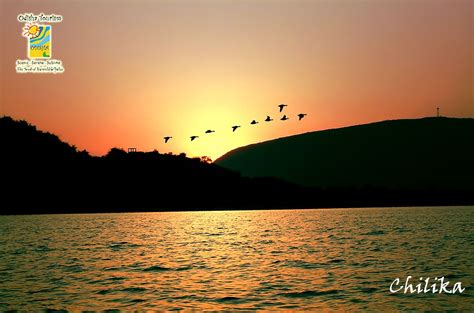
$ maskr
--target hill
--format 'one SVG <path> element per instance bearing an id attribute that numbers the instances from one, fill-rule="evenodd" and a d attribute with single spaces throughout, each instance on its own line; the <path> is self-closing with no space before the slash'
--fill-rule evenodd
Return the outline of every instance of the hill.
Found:
<path id="1" fill-rule="evenodd" d="M 317 187 L 344 187 L 356 188 L 366 186 L 386 188 L 409 189 L 474 190 L 474 119 L 470 118 L 465 119 L 439 117 L 408 120 L 393 120 L 329 130 L 317 131 L 255 144 L 239 148 L 229 152 L 214 162 L 223 167 L 240 172 L 243 176 L 254 177 L 274 177 L 306 186 Z"/>
<path id="2" fill-rule="evenodd" d="M 419 157 L 420 162 L 410 167 L 423 173 L 399 178 L 401 187 L 391 188 L 370 185 L 358 186 L 357 176 L 343 176 L 344 188 L 337 184 L 329 185 L 322 180 L 324 187 L 303 186 L 274 177 L 244 177 L 237 171 L 224 168 L 217 164 L 209 164 L 205 158 L 189 158 L 184 155 L 162 154 L 157 151 L 128 153 L 118 148 L 112 148 L 106 155 L 98 157 L 92 156 L 86 151 L 78 151 L 76 147 L 60 140 L 56 135 L 41 131 L 25 121 L 17 121 L 4 116 L 0 121 L 0 149 L 2 169 L 2 199 L 0 214 L 108 212 L 254 209 L 340 207 L 431 205 L 455 205 L 474 204 L 474 188 L 468 188 L 472 171 L 472 141 L 464 141 L 471 138 L 472 121 L 448 121 L 457 125 L 467 123 L 464 130 L 471 133 L 454 138 L 450 136 L 443 139 L 442 147 L 465 147 L 461 150 L 439 151 L 444 155 L 455 154 L 455 164 L 443 164 L 432 177 L 434 183 L 438 172 L 447 177 L 446 169 L 456 169 L 448 181 L 450 188 L 436 188 L 406 189 L 408 183 L 419 177 L 427 178 L 427 164 L 434 164 L 429 153 Z M 310 152 L 326 147 L 334 152 L 333 142 L 347 143 L 342 151 L 347 153 L 336 160 L 328 160 L 341 176 L 345 173 L 337 166 L 348 170 L 346 174 L 354 175 L 355 170 L 371 173 L 366 175 L 365 182 L 371 177 L 384 177 L 371 168 L 375 156 L 363 162 L 361 151 L 354 153 L 361 142 L 360 134 L 351 131 L 352 137 L 335 130 L 326 133 L 312 145 L 308 146 L 304 144 L 312 134 L 286 138 L 242 148 L 236 151 L 232 157 L 244 156 L 244 165 L 250 165 L 259 171 L 258 163 L 265 167 L 270 159 L 273 167 L 266 167 L 267 171 L 259 174 L 266 176 L 281 173 L 292 174 L 282 178 L 308 184 L 314 177 L 313 168 L 304 166 L 312 165 Z M 383 141 L 383 132 L 362 131 L 371 143 L 369 133 Z M 388 146 L 379 145 L 378 157 L 393 153 L 393 149 L 385 151 Z M 333 141 L 332 132 L 336 132 L 338 141 Z M 426 133 L 437 133 L 435 128 Z M 291 149 L 282 152 L 278 149 Z M 417 158 L 404 156 L 411 160 Z M 416 181 L 416 186 L 423 186 Z"/>
<path id="3" fill-rule="evenodd" d="M 189 158 L 184 155 L 162 154 L 157 151 L 128 153 L 118 148 L 112 148 L 107 155 L 99 157 L 90 156 L 87 151 L 78 151 L 76 147 L 62 141 L 56 135 L 39 130 L 25 121 L 19 121 L 3 116 L 0 120 L 0 149 L 2 168 L 2 204 L 0 208 L 0 214 L 93 212 L 118 211 L 136 211 L 187 210 L 201 209 L 278 207 L 287 205 L 290 200 L 293 206 L 298 206 L 298 202 L 290 199 L 297 199 L 303 189 L 298 186 L 275 179 L 251 179 L 243 177 L 238 173 L 207 163 L 205 159 Z M 272 193 L 286 191 L 282 199 L 272 198 Z"/>

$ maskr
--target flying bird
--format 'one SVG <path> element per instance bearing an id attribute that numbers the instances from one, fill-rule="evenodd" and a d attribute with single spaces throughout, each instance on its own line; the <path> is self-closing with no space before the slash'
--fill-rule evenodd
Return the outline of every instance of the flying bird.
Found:
<path id="1" fill-rule="evenodd" d="M 252 122 L 250 124 L 254 125 L 259 123 L 255 120 L 252 120 Z"/>
<path id="2" fill-rule="evenodd" d="M 269 122 L 274 120 L 273 119 L 272 120 L 270 116 L 267 116 L 265 120 L 265 122 Z"/>
<path id="3" fill-rule="evenodd" d="M 191 141 L 193 141 L 197 138 L 199 138 L 199 136 L 192 136 L 190 137 Z"/>
<path id="4" fill-rule="evenodd" d="M 284 108 L 285 107 L 288 105 L 284 104 L 280 104 L 279 106 L 278 104 L 279 110 L 279 112 L 282 112 Z"/>
<path id="5" fill-rule="evenodd" d="M 166 143 L 173 137 L 169 136 L 165 136 L 167 137 L 163 137 L 165 143 Z"/>
<path id="6" fill-rule="evenodd" d="M 207 130 L 205 133 L 208 134 L 216 132 L 213 130 Z"/>
<path id="7" fill-rule="evenodd" d="M 299 119 L 300 120 L 301 120 L 308 114 L 302 113 L 301 113 L 297 115 Z"/>
<path id="8" fill-rule="evenodd" d="M 285 121 L 289 119 L 285 114 L 281 119 L 283 121 Z"/>
<path id="9" fill-rule="evenodd" d="M 242 127 L 237 125 L 236 126 L 232 126 L 232 131 L 235 132 L 237 128 Z"/>

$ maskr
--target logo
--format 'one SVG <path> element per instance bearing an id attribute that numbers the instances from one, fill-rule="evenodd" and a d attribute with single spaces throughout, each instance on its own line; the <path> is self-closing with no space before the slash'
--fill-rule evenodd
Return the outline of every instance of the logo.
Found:
<path id="1" fill-rule="evenodd" d="M 23 35 L 28 39 L 28 57 L 31 59 L 51 59 L 51 45 L 52 41 L 51 26 L 49 25 L 27 24 L 23 29 L 24 31 Z"/>
<path id="2" fill-rule="evenodd" d="M 64 72 L 64 68 L 61 60 L 52 59 L 52 26 L 47 23 L 58 23 L 63 21 L 63 16 L 54 14 L 46 15 L 43 13 L 37 15 L 30 13 L 26 13 L 18 15 L 17 20 L 22 23 L 24 23 L 22 30 L 22 36 L 26 38 L 27 42 L 27 55 L 28 59 L 16 60 L 16 73 L 51 73 L 55 74 Z"/>

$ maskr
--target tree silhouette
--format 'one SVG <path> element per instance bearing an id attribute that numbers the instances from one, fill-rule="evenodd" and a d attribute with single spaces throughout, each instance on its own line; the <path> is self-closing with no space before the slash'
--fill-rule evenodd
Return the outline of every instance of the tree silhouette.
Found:
<path id="1" fill-rule="evenodd" d="M 208 156 L 201 156 L 200 160 L 202 161 L 200 162 L 211 164 L 213 162 L 211 158 Z"/>

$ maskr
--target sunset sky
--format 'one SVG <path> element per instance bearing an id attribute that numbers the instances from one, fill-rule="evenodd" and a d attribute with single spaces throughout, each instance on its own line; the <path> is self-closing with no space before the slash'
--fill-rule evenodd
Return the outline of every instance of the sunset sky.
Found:
<path id="1" fill-rule="evenodd" d="M 0 55 L 0 114 L 26 120 L 95 155 L 105 154 L 111 147 L 134 148 L 146 151 L 156 149 L 161 152 L 186 153 L 191 156 L 207 155 L 214 159 L 236 147 L 288 135 L 388 119 L 415 118 L 435 115 L 437 106 L 441 107 L 441 115 L 457 117 L 474 117 L 473 0 L 349 0 L 301 1 L 255 0 L 69 1 L 40 1 L 0 0 L 0 36 L 2 44 Z M 65 74 L 17 74 L 14 67 L 16 59 L 26 59 L 26 38 L 21 36 L 23 24 L 17 21 L 17 15 L 26 12 L 62 15 L 65 21 L 52 25 L 52 57 L 63 61 Z M 282 123 L 277 106 L 280 102 L 287 104 L 286 113 L 291 119 Z M 307 118 L 298 123 L 295 115 L 301 112 L 308 113 Z M 166 146 L 161 138 L 168 135 L 174 137 Z M 275 122 L 262 123 L 267 114 L 273 117 Z M 231 125 L 242 125 L 241 129 L 232 134 Z M 217 130 L 212 136 L 203 134 L 206 129 Z M 190 135 L 200 135 L 199 139 L 190 143 Z M 255 126 L 248 125 L 253 118 L 261 122 Z"/>

